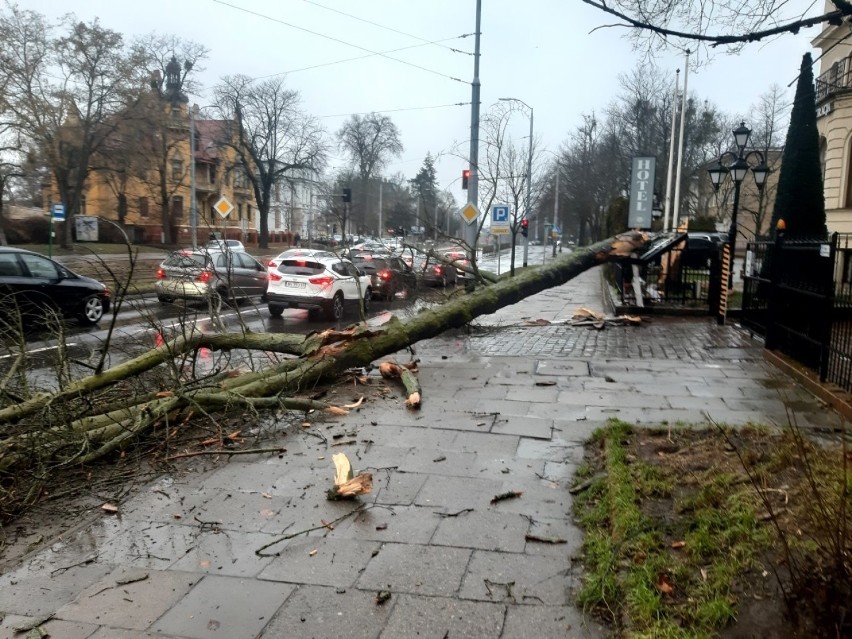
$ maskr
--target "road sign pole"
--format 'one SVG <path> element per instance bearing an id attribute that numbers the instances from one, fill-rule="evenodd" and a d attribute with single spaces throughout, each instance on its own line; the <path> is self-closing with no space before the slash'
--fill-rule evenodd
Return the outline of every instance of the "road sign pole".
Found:
<path id="1" fill-rule="evenodd" d="M 51 211 L 49 218 L 48 239 L 49 237 L 48 246 L 48 257 L 52 259 L 52 249 L 53 227 L 53 212 Z"/>

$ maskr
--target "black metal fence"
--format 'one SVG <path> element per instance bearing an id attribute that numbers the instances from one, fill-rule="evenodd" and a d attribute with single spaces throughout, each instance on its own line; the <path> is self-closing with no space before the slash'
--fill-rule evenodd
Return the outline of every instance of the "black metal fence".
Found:
<path id="1" fill-rule="evenodd" d="M 655 257 L 650 263 L 637 263 L 646 305 L 690 309 L 696 311 L 705 311 L 710 314 L 715 313 L 721 279 L 721 256 L 717 247 L 704 251 L 698 251 L 681 246 Z M 633 265 L 629 263 L 614 263 L 612 273 L 613 282 L 618 290 L 621 304 L 625 306 L 635 305 L 634 276 Z"/>
<path id="2" fill-rule="evenodd" d="M 783 353 L 819 373 L 821 381 L 833 383 L 852 393 L 852 236 L 835 234 L 828 239 L 806 240 L 788 240 L 781 235 L 776 242 L 752 242 L 747 245 L 742 323 L 751 330 L 765 337 L 766 347 Z"/>

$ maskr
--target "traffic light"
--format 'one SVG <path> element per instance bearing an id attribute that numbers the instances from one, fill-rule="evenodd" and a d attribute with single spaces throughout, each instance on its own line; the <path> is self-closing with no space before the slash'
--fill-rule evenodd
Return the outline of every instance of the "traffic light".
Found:
<path id="1" fill-rule="evenodd" d="M 467 191 L 468 187 L 469 180 L 470 174 L 470 169 L 466 169 L 462 171 L 462 189 Z"/>
<path id="2" fill-rule="evenodd" d="M 524 237 L 528 237 L 529 225 L 529 220 L 525 219 L 523 219 L 520 224 L 522 236 Z"/>
<path id="3" fill-rule="evenodd" d="M 350 203 L 352 200 L 352 192 L 351 188 L 344 188 L 342 198 L 344 203 Z"/>

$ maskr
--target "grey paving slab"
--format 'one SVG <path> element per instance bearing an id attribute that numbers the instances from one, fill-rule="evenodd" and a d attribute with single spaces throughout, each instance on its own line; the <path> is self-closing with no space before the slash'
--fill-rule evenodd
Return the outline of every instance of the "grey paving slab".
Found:
<path id="1" fill-rule="evenodd" d="M 470 452 L 480 455 L 510 456 L 514 454 L 519 442 L 519 437 L 514 435 L 506 435 L 490 433 L 468 432 L 459 432 L 450 445 L 450 449 L 462 452 Z M 495 417 L 495 422 L 502 421 L 501 417 Z"/>
<path id="2" fill-rule="evenodd" d="M 87 639 L 98 629 L 98 625 L 52 619 L 38 626 L 39 631 L 46 633 L 38 636 L 68 639 Z M 28 633 L 18 632 L 14 629 L 24 624 L 33 624 L 37 618 L 7 614 L 0 622 L 0 639 L 26 639 Z"/>
<path id="3" fill-rule="evenodd" d="M 528 534 L 540 538 L 537 540 L 529 538 L 524 549 L 525 553 L 533 555 L 543 555 L 562 559 L 577 556 L 581 549 L 583 538 L 581 530 L 567 517 L 554 519 L 538 518 L 532 518 Z M 565 543 L 555 543 L 555 540 L 561 540 Z"/>
<path id="4" fill-rule="evenodd" d="M 496 418 L 490 432 L 497 434 L 512 435 L 533 438 L 550 440 L 552 433 L 552 420 L 549 418 L 527 416 L 523 417 L 502 414 Z"/>
<path id="5" fill-rule="evenodd" d="M 386 471 L 374 471 L 373 482 L 374 491 L 372 499 L 373 503 L 389 505 L 411 505 L 426 481 L 428 474 L 401 472 L 397 470 L 390 470 Z"/>
<path id="6" fill-rule="evenodd" d="M 165 481 L 161 480 L 129 499 L 121 505 L 122 519 L 145 522 L 160 522 L 167 523 L 176 521 L 175 515 L 179 515 L 183 519 L 190 519 L 208 501 L 216 494 L 216 489 L 201 488 L 199 484 L 175 483 L 168 477 Z"/>
<path id="7" fill-rule="evenodd" d="M 294 538 L 280 550 L 280 554 L 258 575 L 261 579 L 299 584 L 322 585 L 349 588 L 370 561 L 376 551 L 380 549 L 381 543 L 336 537 L 332 538 Z"/>
<path id="8" fill-rule="evenodd" d="M 115 564 L 124 564 L 130 566 L 151 568 L 159 570 L 165 569 L 178 557 L 182 557 L 194 546 L 199 535 L 204 534 L 196 522 L 192 525 L 137 522 L 123 532 L 101 546 L 99 550 L 99 561 Z"/>
<path id="9" fill-rule="evenodd" d="M 561 420 L 581 420 L 586 418 L 586 406 L 569 405 L 558 403 L 552 404 L 534 404 L 530 405 L 528 416 L 546 419 Z"/>
<path id="10" fill-rule="evenodd" d="M 357 588 L 363 590 L 387 590 L 392 592 L 440 596 L 452 596 L 458 590 L 472 551 L 468 549 L 405 544 L 385 543 L 357 581 Z"/>
<path id="11" fill-rule="evenodd" d="M 119 567 L 101 580 L 83 591 L 76 600 L 60 608 L 55 614 L 58 619 L 110 626 L 127 629 L 146 630 L 163 614 L 188 593 L 200 579 L 198 575 L 173 571 L 148 570 L 146 579 L 122 585 L 117 584 L 121 579 L 139 575 L 139 569 Z"/>
<path id="12" fill-rule="evenodd" d="M 578 454 L 581 456 L 582 452 L 577 452 L 578 445 L 574 443 L 561 439 L 542 440 L 527 438 L 522 438 L 519 443 L 518 449 L 516 453 L 518 457 L 546 461 L 563 462 L 575 460 Z"/>
<path id="13" fill-rule="evenodd" d="M 509 605 L 501 638 L 506 639 L 525 639 L 534 634 L 536 639 L 601 639 L 609 636 L 609 632 L 592 618 L 585 616 L 574 607 L 564 606 L 541 606 Z"/>
<path id="14" fill-rule="evenodd" d="M 211 499 L 194 515 L 193 519 L 215 524 L 217 528 L 231 531 L 258 532 L 266 526 L 268 522 L 290 504 L 291 499 L 263 492 L 239 492 L 232 490 L 221 490 Z"/>
<path id="15" fill-rule="evenodd" d="M 482 413 L 496 413 L 502 415 L 525 416 L 529 411 L 529 404 L 522 401 L 498 400 L 474 399 L 471 410 Z"/>
<path id="16" fill-rule="evenodd" d="M 87 639 L 183 639 L 160 633 L 143 633 L 136 631 L 126 630 L 118 628 L 102 627 L 90 637 Z"/>
<path id="17" fill-rule="evenodd" d="M 536 386 L 532 383 L 528 386 L 514 386 L 508 389 L 507 388 L 506 399 L 510 401 L 517 401 L 535 403 L 555 403 L 561 390 L 556 386 Z"/>
<path id="18" fill-rule="evenodd" d="M 442 519 L 437 514 L 438 508 L 415 506 L 394 506 L 390 508 L 371 508 L 339 526 L 331 536 L 374 541 L 419 544 L 428 544 Z"/>
<path id="19" fill-rule="evenodd" d="M 543 480 L 534 478 L 507 478 L 501 487 L 500 494 L 512 491 L 521 491 L 522 495 L 518 498 L 501 501 L 491 507 L 496 511 L 502 513 L 515 513 L 534 518 L 570 518 L 572 499 L 566 485 L 561 482 Z"/>
<path id="20" fill-rule="evenodd" d="M 271 558 L 256 556 L 255 550 L 274 540 L 277 535 L 248 532 L 239 532 L 223 530 L 219 532 L 209 532 L 198 536 L 196 544 L 191 547 L 185 555 L 177 559 L 169 568 L 189 572 L 198 572 L 219 575 L 239 577 L 254 577 L 271 562 Z"/>
<path id="21" fill-rule="evenodd" d="M 421 597 L 400 595 L 384 630 L 380 635 L 381 639 L 470 639 L 480 639 L 488 637 L 500 637 L 505 613 L 505 606 L 497 604 L 458 600 L 439 597 Z"/>
<path id="22" fill-rule="evenodd" d="M 477 510 L 454 517 L 443 517 L 431 541 L 433 545 L 440 545 L 518 553 L 524 550 L 526 534 L 529 528 L 529 520 L 521 515 L 495 510 Z"/>
<path id="23" fill-rule="evenodd" d="M 531 477 L 544 472 L 545 461 L 515 456 L 477 455 L 473 476 L 482 479 L 492 479 L 502 481 L 508 478 L 517 477 Z"/>
<path id="24" fill-rule="evenodd" d="M 439 474 L 457 476 L 470 476 L 477 454 L 470 452 L 446 451 L 426 448 L 418 448 L 411 451 L 398 462 L 399 470 L 412 473 Z"/>
<path id="25" fill-rule="evenodd" d="M 263 582 L 232 577 L 206 576 L 184 597 L 158 620 L 151 629 L 156 633 L 163 633 L 198 639 L 226 637 L 230 639 L 255 639 L 296 587 L 289 584 Z"/>
<path id="26" fill-rule="evenodd" d="M 91 563 L 73 566 L 82 559 L 78 556 L 64 553 L 58 562 L 44 562 L 42 554 L 23 565 L 0 576 L 0 610 L 8 614 L 37 617 L 53 613 L 57 609 L 73 600 L 80 590 L 97 582 L 112 571 L 114 566 L 96 561 L 93 554 Z"/>
<path id="27" fill-rule="evenodd" d="M 423 427 L 413 427 L 383 424 L 374 424 L 367 423 L 357 425 L 357 439 L 361 442 L 372 442 L 376 445 L 406 449 L 422 447 L 428 447 L 440 449 L 453 449 L 452 443 L 457 436 L 458 431 L 429 428 L 427 424 L 423 424 Z M 485 430 L 487 426 L 481 426 L 480 430 Z M 490 424 L 491 418 L 486 421 Z"/>
<path id="28" fill-rule="evenodd" d="M 493 400 L 501 400 L 506 399 L 508 393 L 511 387 L 504 385 L 495 385 L 489 384 L 483 387 L 465 388 L 460 388 L 454 391 L 452 399 L 456 401 L 464 402 L 469 401 L 473 393 L 478 399 Z"/>
<path id="29" fill-rule="evenodd" d="M 297 636 L 307 639 L 341 638 L 352 639 L 373 639 L 379 637 L 396 603 L 392 600 L 382 605 L 376 605 L 376 593 L 314 586 L 301 586 L 288 599 L 264 631 L 263 636 L 272 638 Z"/>
<path id="30" fill-rule="evenodd" d="M 436 507 L 446 512 L 454 512 L 461 509 L 470 508 L 478 509 L 487 508 L 492 497 L 499 493 L 502 483 L 502 479 L 492 479 L 466 476 L 460 477 L 433 475 L 428 478 L 415 500 L 415 504 L 421 506 Z"/>
<path id="31" fill-rule="evenodd" d="M 569 560 L 566 556 L 561 559 L 555 557 L 482 551 L 477 550 L 473 554 L 467 568 L 460 592 L 461 598 L 503 603 L 519 603 L 535 605 L 570 605 L 571 589 L 576 585 L 570 574 Z"/>

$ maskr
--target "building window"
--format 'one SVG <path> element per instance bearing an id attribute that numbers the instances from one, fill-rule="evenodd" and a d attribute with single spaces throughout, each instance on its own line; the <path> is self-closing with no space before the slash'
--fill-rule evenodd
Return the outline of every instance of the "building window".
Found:
<path id="1" fill-rule="evenodd" d="M 82 195 L 81 199 L 80 208 L 80 214 L 85 216 L 87 213 L 87 204 L 86 197 Z"/>
<path id="2" fill-rule="evenodd" d="M 280 211 L 279 207 L 275 207 L 274 212 L 274 227 L 275 229 L 279 229 L 281 225 L 281 218 Z"/>
<path id="3" fill-rule="evenodd" d="M 208 179 L 211 184 L 215 183 L 216 177 L 216 166 L 212 164 L 208 166 Z"/>
<path id="4" fill-rule="evenodd" d="M 247 206 L 246 219 L 249 224 L 251 224 L 252 220 L 252 206 L 248 203 Z"/>
<path id="5" fill-rule="evenodd" d="M 243 204 L 238 202 L 237 207 L 237 217 L 238 221 L 241 221 L 243 217 Z"/>
<path id="6" fill-rule="evenodd" d="M 846 156 L 847 168 L 846 185 L 845 208 L 852 208 L 852 138 L 847 145 L 847 152 Z"/>
<path id="7" fill-rule="evenodd" d="M 172 180 L 182 180 L 184 173 L 183 163 L 182 159 L 178 158 L 173 158 L 171 164 Z"/>
<path id="8" fill-rule="evenodd" d="M 171 214 L 173 219 L 178 219 L 183 217 L 183 196 L 174 196 L 171 201 Z"/>
<path id="9" fill-rule="evenodd" d="M 170 113 L 172 120 L 176 120 L 180 119 L 181 115 L 182 115 L 180 107 L 174 105 L 171 109 L 171 113 Z"/>
<path id="10" fill-rule="evenodd" d="M 138 209 L 140 217 L 149 217 L 149 203 L 147 197 L 140 197 L 138 200 Z"/>

